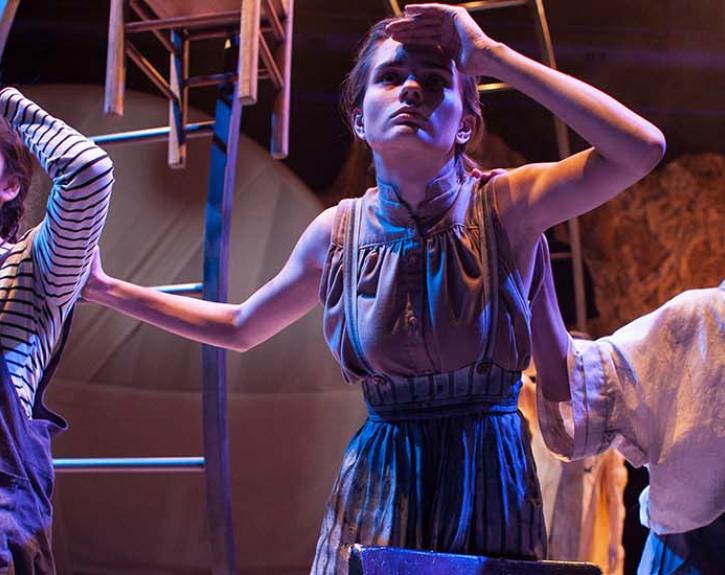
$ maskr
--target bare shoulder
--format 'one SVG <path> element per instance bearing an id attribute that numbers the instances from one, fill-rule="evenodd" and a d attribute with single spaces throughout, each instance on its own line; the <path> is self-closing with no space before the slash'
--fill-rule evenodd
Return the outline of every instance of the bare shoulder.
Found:
<path id="1" fill-rule="evenodd" d="M 319 214 L 315 218 L 307 227 L 300 238 L 295 249 L 296 255 L 306 263 L 315 267 L 315 268 L 322 269 L 329 249 L 337 210 L 337 205 L 324 210 Z"/>
<path id="2" fill-rule="evenodd" d="M 304 235 L 310 234 L 311 240 L 321 249 L 326 250 L 329 246 L 332 236 L 338 206 L 332 206 L 322 211 L 309 225 Z"/>
<path id="3" fill-rule="evenodd" d="M 514 264 L 519 271 L 527 291 L 533 277 L 533 269 L 535 250 L 542 233 L 531 217 L 529 188 L 541 166 L 537 164 L 529 164 L 506 171 L 499 170 L 488 183 L 495 210 L 510 248 Z"/>
<path id="4" fill-rule="evenodd" d="M 496 174 L 494 192 L 501 217 L 507 217 L 514 214 L 518 216 L 525 214 L 532 201 L 536 186 L 540 181 L 542 176 L 552 164 L 548 163 L 530 163 Z"/>

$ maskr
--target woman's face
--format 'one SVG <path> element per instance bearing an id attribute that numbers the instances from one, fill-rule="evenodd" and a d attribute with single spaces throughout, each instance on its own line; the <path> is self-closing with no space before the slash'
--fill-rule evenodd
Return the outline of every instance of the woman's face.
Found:
<path id="1" fill-rule="evenodd" d="M 0 152 L 0 207 L 16 198 L 21 190 L 20 178 L 10 169 L 8 167 L 7 161 L 3 153 Z"/>
<path id="2" fill-rule="evenodd" d="M 389 151 L 400 151 L 437 154 L 453 153 L 456 140 L 462 129 L 473 128 L 473 116 L 464 115 L 459 74 L 453 61 L 445 56 L 440 50 L 429 47 L 403 45 L 391 39 L 385 39 L 373 53 L 368 81 L 361 109 L 355 113 L 354 125 L 357 135 L 365 139 L 374 152 L 384 155 Z"/>
<path id="3" fill-rule="evenodd" d="M 14 188 L 18 187 L 16 183 L 17 178 L 13 178 L 8 172 L 5 158 L 3 153 L 0 153 L 0 206 L 14 198 L 18 191 Z"/>

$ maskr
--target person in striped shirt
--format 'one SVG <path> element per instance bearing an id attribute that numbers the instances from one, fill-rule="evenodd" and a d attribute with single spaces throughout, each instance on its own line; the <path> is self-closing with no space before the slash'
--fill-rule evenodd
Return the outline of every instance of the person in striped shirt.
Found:
<path id="1" fill-rule="evenodd" d="M 106 218 L 113 181 L 112 162 L 104 151 L 60 120 L 53 117 L 12 87 L 0 90 L 0 332 L 2 383 L 0 402 L 0 573 L 55 573 L 50 544 L 52 510 L 50 500 L 53 482 L 50 439 L 66 427 L 66 421 L 43 406 L 43 393 L 58 357 L 73 306 L 77 301 Z M 23 207 L 30 185 L 33 165 L 32 153 L 53 182 L 45 216 L 40 224 L 19 235 Z"/>

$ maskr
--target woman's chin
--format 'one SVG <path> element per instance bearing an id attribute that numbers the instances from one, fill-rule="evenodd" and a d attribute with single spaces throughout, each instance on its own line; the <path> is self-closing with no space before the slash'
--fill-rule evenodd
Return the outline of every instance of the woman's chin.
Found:
<path id="1" fill-rule="evenodd" d="M 373 142 L 369 142 L 370 146 L 373 151 L 381 154 L 394 153 L 437 154 L 448 150 L 453 146 L 446 146 L 437 141 L 431 139 L 429 134 L 419 128 L 412 126 L 405 125 L 401 126 L 396 126 L 396 129 L 389 132 L 386 138 Z"/>

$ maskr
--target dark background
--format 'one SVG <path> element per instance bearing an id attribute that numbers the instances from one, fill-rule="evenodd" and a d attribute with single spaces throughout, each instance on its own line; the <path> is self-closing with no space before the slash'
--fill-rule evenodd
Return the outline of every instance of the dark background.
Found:
<path id="1" fill-rule="evenodd" d="M 725 151 L 725 1 L 712 0 L 551 0 L 545 2 L 559 68 L 608 92 L 658 125 L 669 141 L 666 161 L 685 154 Z M 290 157 L 284 162 L 314 191 L 323 197 L 334 181 L 347 156 L 350 138 L 337 107 L 338 87 L 353 59 L 356 44 L 370 25 L 389 14 L 385 0 L 298 0 L 295 12 L 295 26 L 291 114 Z M 0 79 L 4 84 L 68 83 L 103 84 L 105 72 L 108 2 L 97 0 L 28 0 L 21 2 L 0 66 Z M 553 160 L 557 156 L 550 116 L 538 105 L 517 93 L 484 96 L 487 128 L 529 161 Z M 537 43 L 527 8 L 510 8 L 478 17 L 485 31 L 529 56 L 537 56 Z M 626 573 L 634 573 L 645 531 L 638 525 L 636 496 L 646 481 L 646 471 L 630 469 L 630 480 L 625 497 L 628 513 L 624 539 L 627 553 Z M 244 110 L 243 130 L 265 146 L 268 142 L 268 91 L 261 85 L 259 106 Z M 221 63 L 219 47 L 210 42 L 192 53 L 192 70 L 214 71 Z M 214 90 L 203 89 L 191 94 L 191 104 L 213 115 Z M 127 87 L 155 93 L 155 89 L 129 62 Z M 137 42 L 164 71 L 166 59 L 152 38 Z M 574 150 L 585 145 L 574 137 Z"/>
<path id="2" fill-rule="evenodd" d="M 725 3 L 720 0 L 694 0 L 686 4 L 681 0 L 551 0 L 545 2 L 559 68 L 608 92 L 661 127 L 668 139 L 668 160 L 687 153 L 725 152 Z M 386 0 L 298 0 L 295 12 L 291 137 L 290 156 L 285 162 L 313 191 L 321 192 L 331 185 L 346 157 L 350 139 L 337 107 L 338 86 L 353 60 L 356 45 L 369 25 L 389 14 Z M 97 0 L 29 0 L 21 2 L 1 66 L 0 77 L 4 83 L 27 84 L 57 82 L 104 84 L 107 31 L 108 2 Z M 524 96 L 512 92 L 484 96 L 486 119 L 489 131 L 501 136 L 507 144 L 530 161 L 555 159 L 556 151 L 548 113 Z M 528 9 L 520 7 L 483 13 L 478 19 L 490 35 L 533 57 L 538 53 Z M 260 85 L 260 105 L 246 110 L 243 121 L 245 131 L 266 145 L 269 136 L 264 83 Z M 213 46 L 200 46 L 201 56 L 192 51 L 192 68 L 212 70 L 218 65 L 220 51 Z M 154 87 L 129 63 L 127 87 L 156 93 Z M 212 114 L 213 89 L 192 90 L 191 103 Z M 159 69 L 166 70 L 165 59 L 151 35 L 139 44 L 158 56 Z M 584 145 L 575 138 L 575 149 Z"/>

